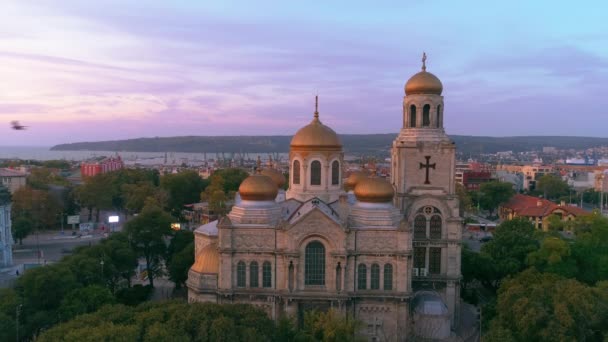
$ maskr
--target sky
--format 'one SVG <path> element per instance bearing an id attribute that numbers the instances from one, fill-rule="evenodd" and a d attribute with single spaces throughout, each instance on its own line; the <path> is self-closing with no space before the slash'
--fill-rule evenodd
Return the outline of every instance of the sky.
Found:
<path id="1" fill-rule="evenodd" d="M 142 137 L 198 135 L 291 135 L 312 119 L 315 95 L 319 95 L 320 119 L 339 133 L 396 133 L 401 129 L 404 83 L 420 69 L 422 51 L 428 55 L 427 68 L 443 82 L 445 127 L 448 134 L 499 136 L 534 135 L 568 135 L 608 137 L 608 22 L 608 1 L 568 1 L 282 1 L 136 0 L 68 1 L 2 0 L 0 17 L 0 146 L 15 145 L 48 146 L 60 143 L 124 139 Z M 9 129 L 13 119 L 29 127 L 24 132 Z"/>

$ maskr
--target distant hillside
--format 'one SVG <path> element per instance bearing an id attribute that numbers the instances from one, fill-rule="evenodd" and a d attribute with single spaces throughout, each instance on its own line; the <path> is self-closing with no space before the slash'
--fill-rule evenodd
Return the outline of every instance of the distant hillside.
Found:
<path id="1" fill-rule="evenodd" d="M 288 152 L 291 136 L 185 136 L 181 137 L 163 137 L 94 142 L 84 142 L 55 145 L 50 150 L 76 151 L 81 150 L 104 151 L 157 152 L 184 152 L 199 153 L 206 152 L 213 153 L 217 152 L 234 153 L 240 152 L 245 153 Z M 561 149 L 583 149 L 600 146 L 608 146 L 608 138 L 549 136 L 493 137 L 451 135 L 457 146 L 458 152 L 468 154 L 493 153 L 504 151 L 518 152 L 540 150 L 545 146 L 551 146 Z M 340 134 L 346 153 L 369 153 L 388 152 L 397 133 L 387 134 Z"/>

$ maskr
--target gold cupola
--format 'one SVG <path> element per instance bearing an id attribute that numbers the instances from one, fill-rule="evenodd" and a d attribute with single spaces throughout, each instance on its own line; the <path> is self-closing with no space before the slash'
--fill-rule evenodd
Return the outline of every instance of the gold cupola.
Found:
<path id="1" fill-rule="evenodd" d="M 354 191 L 357 200 L 361 202 L 382 203 L 391 202 L 394 195 L 394 190 L 392 185 L 385 180 L 376 176 L 374 171 L 372 175 L 361 180 L 356 185 Z"/>
<path id="2" fill-rule="evenodd" d="M 203 248 L 200 253 L 197 254 L 194 265 L 191 268 L 191 270 L 199 273 L 214 274 L 219 273 L 219 254 L 216 243 L 211 243 Z"/>
<path id="3" fill-rule="evenodd" d="M 278 191 L 277 183 L 270 177 L 262 174 L 260 159 L 258 155 L 258 160 L 256 173 L 246 178 L 239 187 L 239 192 L 241 199 L 253 201 L 272 201 L 276 198 Z"/>
<path id="4" fill-rule="evenodd" d="M 321 123 L 319 119 L 318 104 L 318 95 L 316 99 L 315 111 L 313 120 L 307 125 L 298 130 L 292 139 L 290 145 L 291 149 L 323 150 L 330 149 L 342 149 L 342 144 L 336 132 L 329 127 Z"/>
<path id="5" fill-rule="evenodd" d="M 345 190 L 347 191 L 354 190 L 354 189 L 358 182 L 368 177 L 364 171 L 354 171 L 349 175 L 344 183 Z"/>
<path id="6" fill-rule="evenodd" d="M 423 53 L 422 63 L 422 70 L 414 75 L 406 82 L 405 87 L 405 91 L 406 95 L 421 94 L 427 94 L 440 95 L 442 94 L 443 86 L 440 80 L 435 75 L 431 73 L 426 71 L 426 55 L 427 54 Z"/>
<path id="7" fill-rule="evenodd" d="M 278 170 L 273 167 L 272 156 L 269 156 L 268 168 L 266 168 L 262 170 L 261 174 L 269 177 L 276 183 L 278 188 L 281 189 L 285 185 L 286 181 L 285 177 L 282 172 Z"/>

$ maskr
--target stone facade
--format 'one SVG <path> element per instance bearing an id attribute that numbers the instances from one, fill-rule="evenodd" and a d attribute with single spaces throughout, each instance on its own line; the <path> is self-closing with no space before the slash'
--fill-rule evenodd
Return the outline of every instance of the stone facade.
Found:
<path id="1" fill-rule="evenodd" d="M 393 145 L 391 185 L 382 180 L 382 187 L 355 188 L 355 193 L 344 193 L 342 172 L 343 152 L 337 136 L 319 121 L 317 111 L 312 123 L 299 131 L 307 133 L 293 139 L 290 154 L 290 187 L 285 196 L 278 200 L 245 201 L 237 199 L 232 211 L 218 222 L 199 227 L 195 233 L 196 262 L 190 271 L 188 282 L 189 300 L 222 303 L 247 303 L 260 307 L 274 319 L 289 315 L 301 322 L 305 312 L 312 309 L 325 310 L 333 308 L 364 323 L 359 335 L 371 341 L 404 341 L 413 335 L 443 339 L 449 337 L 450 329 L 457 321 L 460 273 L 460 221 L 457 200 L 454 191 L 455 146 L 443 131 L 443 97 L 436 94 L 415 94 L 404 98 L 404 126 Z M 202 258 L 216 260 L 216 273 L 212 273 Z M 308 136 L 313 141 L 329 141 L 326 146 L 306 145 Z M 419 108 L 420 120 L 407 112 L 412 106 Z M 412 305 L 418 289 L 427 294 L 419 297 L 415 309 Z M 310 168 L 315 160 L 317 176 L 313 182 Z M 366 184 L 379 184 L 373 175 Z M 440 308 L 436 312 L 425 310 L 430 306 Z M 214 255 L 209 255 L 209 246 L 215 246 Z M 324 134 L 321 138 L 314 140 L 315 134 Z M 413 121 L 425 124 L 419 128 Z"/>

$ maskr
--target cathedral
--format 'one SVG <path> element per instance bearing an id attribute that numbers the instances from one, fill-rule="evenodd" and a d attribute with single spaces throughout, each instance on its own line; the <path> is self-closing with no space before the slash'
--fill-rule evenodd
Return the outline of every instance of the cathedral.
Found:
<path id="1" fill-rule="evenodd" d="M 403 102 L 402 127 L 391 147 L 391 180 L 377 177 L 374 170 L 355 172 L 344 178 L 344 153 L 339 135 L 321 122 L 317 105 L 312 121 L 296 132 L 291 141 L 289 156 L 290 165 L 288 191 L 281 190 L 286 180 L 281 173 L 271 168 L 261 169 L 259 161 L 257 171 L 242 182 L 233 208 L 227 216 L 198 228 L 195 232 L 195 263 L 190 269 L 187 283 L 189 302 L 248 303 L 261 308 L 273 319 L 288 316 L 300 322 L 306 310 L 326 310 L 332 308 L 363 323 L 358 335 L 370 341 L 403 341 L 416 338 L 451 340 L 459 320 L 461 228 L 454 178 L 455 166 L 455 145 L 445 133 L 443 126 L 444 109 L 441 80 L 426 70 L 424 55 L 422 69 L 406 82 Z"/>

